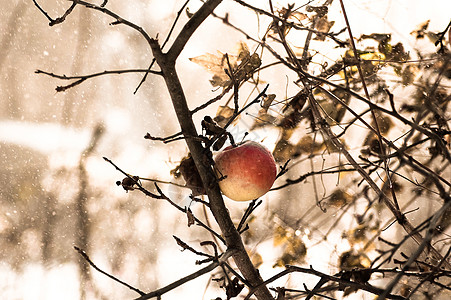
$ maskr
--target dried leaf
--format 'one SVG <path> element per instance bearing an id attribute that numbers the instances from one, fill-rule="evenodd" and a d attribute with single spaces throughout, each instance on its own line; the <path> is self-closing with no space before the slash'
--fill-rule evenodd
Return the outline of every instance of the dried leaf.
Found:
<path id="1" fill-rule="evenodd" d="M 319 143 L 314 141 L 311 135 L 306 135 L 300 139 L 296 146 L 296 153 L 315 154 L 319 152 L 324 150 L 324 148 L 325 148 L 323 143 Z"/>
<path id="2" fill-rule="evenodd" d="M 281 163 L 285 162 L 290 159 L 299 156 L 300 154 L 301 153 L 297 152 L 297 147 L 285 139 L 280 139 L 277 143 L 273 152 L 273 155 L 276 161 L 276 162 Z"/>
<path id="3" fill-rule="evenodd" d="M 258 54 L 254 53 L 251 55 L 247 45 L 243 42 L 239 42 L 237 49 L 237 55 L 231 54 L 224 54 L 218 50 L 216 54 L 207 53 L 196 57 L 190 58 L 190 61 L 194 62 L 213 74 L 213 76 L 210 82 L 214 87 L 221 87 L 225 88 L 231 84 L 231 79 L 227 72 L 232 72 L 235 80 L 239 82 L 250 78 L 255 70 L 261 65 L 261 60 Z"/>
<path id="4" fill-rule="evenodd" d="M 263 259 L 261 255 L 257 252 L 250 254 L 250 257 L 253 265 L 257 268 L 263 264 Z"/>
<path id="5" fill-rule="evenodd" d="M 306 11 L 309 12 L 314 12 L 316 13 L 318 17 L 323 17 L 327 15 L 328 11 L 328 7 L 324 5 L 322 6 L 313 6 L 307 5 L 306 7 Z"/>
<path id="6" fill-rule="evenodd" d="M 201 123 L 202 128 L 205 130 L 205 135 L 210 136 L 218 134 L 222 132 L 223 132 L 223 128 L 219 126 L 218 125 L 210 116 L 205 116 Z"/>
<path id="7" fill-rule="evenodd" d="M 341 104 L 338 103 L 332 100 L 324 98 L 325 99 L 319 99 L 318 102 L 323 112 L 327 117 L 326 116 L 326 120 L 330 125 L 334 125 L 337 123 L 341 120 L 337 120 L 341 108 L 342 108 Z"/>
<path id="8" fill-rule="evenodd" d="M 294 96 L 292 98 L 284 107 L 282 110 L 282 113 L 285 113 L 288 109 L 292 109 L 296 111 L 300 112 L 304 106 L 306 102 L 308 94 L 304 91 L 306 90 L 301 90 Z"/>
<path id="9" fill-rule="evenodd" d="M 197 64 L 205 69 L 209 72 L 213 74 L 213 78 L 210 81 L 213 87 L 219 86 L 224 87 L 226 86 L 231 82 L 229 77 L 224 70 L 229 68 L 227 62 L 226 55 L 217 50 L 217 54 L 207 53 L 196 57 L 190 58 L 190 62 L 191 61 Z M 236 65 L 236 58 L 228 54 L 229 61 L 233 69 Z"/>
<path id="10" fill-rule="evenodd" d="M 217 113 L 213 120 L 221 127 L 223 128 L 232 117 L 233 117 L 234 113 L 234 109 L 231 108 L 227 106 L 219 106 Z"/>
<path id="11" fill-rule="evenodd" d="M 383 114 L 379 111 L 376 110 L 375 113 L 377 122 L 378 122 L 379 127 L 381 134 L 386 135 L 389 131 L 394 125 L 390 116 Z"/>
<path id="12" fill-rule="evenodd" d="M 305 116 L 298 111 L 293 110 L 285 115 L 279 122 L 278 126 L 284 129 L 293 129 L 297 127 L 297 126 L 303 118 Z"/>
<path id="13" fill-rule="evenodd" d="M 391 34 L 379 33 L 373 33 L 369 35 L 363 34 L 359 39 L 360 41 L 366 39 L 373 39 L 379 42 L 380 44 L 381 42 L 385 43 L 389 42 L 391 39 Z"/>
<path id="14" fill-rule="evenodd" d="M 285 228 L 281 226 L 277 226 L 275 229 L 273 239 L 273 245 L 275 246 L 279 246 L 287 240 L 287 232 Z"/>
<path id="15" fill-rule="evenodd" d="M 401 79 L 402 84 L 406 86 L 411 84 L 414 82 L 417 75 L 419 71 L 420 71 L 418 67 L 414 65 L 408 65 L 402 70 Z"/>
<path id="16" fill-rule="evenodd" d="M 328 152 L 333 153 L 338 153 L 342 152 L 342 149 L 336 147 L 334 143 L 333 143 L 328 139 L 327 138 L 324 142 L 324 144 Z M 347 145 L 344 139 L 339 139 L 340 143 L 347 149 Z"/>
<path id="17" fill-rule="evenodd" d="M 369 228 L 365 225 L 360 225 L 356 227 L 347 231 L 347 233 L 345 234 L 348 241 L 351 245 L 362 242 L 366 242 L 367 240 L 366 233 L 368 229 Z"/>
<path id="18" fill-rule="evenodd" d="M 187 157 L 183 158 L 179 166 L 170 173 L 176 174 L 179 173 L 184 179 L 187 187 L 189 187 L 192 191 L 193 196 L 203 195 L 206 194 L 204 187 L 196 166 L 192 157 L 189 154 Z"/>
<path id="19" fill-rule="evenodd" d="M 327 15 L 326 15 L 322 17 L 317 21 L 315 28 L 319 31 L 323 33 L 328 33 L 333 25 L 334 25 L 335 21 L 328 21 Z M 326 37 L 326 35 L 324 34 L 317 34 L 314 40 L 324 41 Z"/>
<path id="20" fill-rule="evenodd" d="M 271 105 L 274 100 L 275 100 L 276 96 L 275 94 L 268 94 L 270 95 L 265 95 L 263 98 L 261 106 L 264 111 L 267 112 L 267 111 Z"/>
<path id="21" fill-rule="evenodd" d="M 188 208 L 186 212 L 188 221 L 188 227 L 190 227 L 190 226 L 195 224 L 195 219 L 193 214 L 190 208 Z"/>
<path id="22" fill-rule="evenodd" d="M 329 197 L 328 200 L 329 205 L 339 208 L 347 204 L 351 203 L 354 199 L 354 197 L 350 194 L 346 192 L 339 188 L 336 188 Z"/>
<path id="23" fill-rule="evenodd" d="M 417 39 L 421 39 L 425 37 L 426 31 L 429 25 L 430 21 L 431 20 L 428 20 L 418 25 L 416 29 L 409 34 L 416 36 L 414 37 Z"/>
<path id="24" fill-rule="evenodd" d="M 190 58 L 188 59 L 191 61 L 199 65 L 208 71 L 214 74 L 221 74 L 222 77 L 227 78 L 229 77 L 224 73 L 224 68 L 227 68 L 227 62 L 225 58 L 225 54 L 224 54 L 217 50 L 217 54 L 215 54 L 207 53 L 196 57 Z M 231 58 L 229 55 L 229 62 Z"/>
<path id="25" fill-rule="evenodd" d="M 303 20 L 308 19 L 308 16 L 305 14 L 298 11 L 293 11 L 295 12 L 291 12 L 288 18 L 289 21 L 295 21 L 293 20 L 299 21 L 299 22 Z"/>
<path id="26" fill-rule="evenodd" d="M 247 44 L 241 41 L 241 42 L 238 43 L 237 48 L 238 57 L 237 55 L 237 61 L 242 61 L 249 58 L 250 56 L 250 52 L 248 47 Z"/>
<path id="27" fill-rule="evenodd" d="M 230 299 L 234 297 L 238 296 L 244 287 L 244 286 L 245 285 L 240 283 L 238 278 L 236 276 L 233 280 L 226 285 L 226 291 L 227 299 Z"/>
<path id="28" fill-rule="evenodd" d="M 281 257 L 277 260 L 273 267 L 283 267 L 289 264 L 299 263 L 303 261 L 307 253 L 307 249 L 304 243 L 301 238 L 293 234 L 286 239 L 285 246 L 285 250 Z"/>
<path id="29" fill-rule="evenodd" d="M 250 129 L 250 130 L 254 130 L 254 129 L 263 127 L 267 125 L 271 125 L 275 123 L 277 119 L 273 116 L 268 113 L 267 112 L 265 109 L 260 109 L 258 115 L 254 120 L 254 122 Z"/>
<path id="30" fill-rule="evenodd" d="M 405 51 L 404 47 L 402 43 L 397 43 L 396 45 L 391 48 L 391 52 L 386 54 L 386 59 L 388 59 L 398 61 L 405 61 L 411 58 L 409 52 Z M 395 66 L 398 66 L 396 63 Z"/>
<path id="31" fill-rule="evenodd" d="M 352 250 L 350 251 L 345 252 L 340 256 L 339 260 L 339 264 L 340 270 L 347 271 L 357 268 L 361 269 L 362 268 L 368 268 L 371 264 L 371 262 L 367 255 L 363 253 L 358 253 Z"/>
<path id="32" fill-rule="evenodd" d="M 222 76 L 215 74 L 210 81 L 210 84 L 214 87 L 225 87 L 229 86 L 231 82 L 228 76 L 226 79 Z"/>

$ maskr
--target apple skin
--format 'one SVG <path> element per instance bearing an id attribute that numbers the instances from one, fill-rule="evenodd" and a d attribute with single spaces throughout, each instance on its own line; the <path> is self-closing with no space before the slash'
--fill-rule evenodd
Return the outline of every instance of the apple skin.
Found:
<path id="1" fill-rule="evenodd" d="M 215 170 L 217 175 L 220 179 L 219 183 L 220 188 L 223 194 L 229 198 L 236 201 L 247 201 L 256 199 L 267 193 L 272 186 L 276 178 L 277 172 L 276 164 L 273 156 L 269 150 L 259 143 L 252 141 L 247 141 L 235 147 L 229 146 L 215 156 Z M 223 176 L 226 178 L 221 179 Z"/>

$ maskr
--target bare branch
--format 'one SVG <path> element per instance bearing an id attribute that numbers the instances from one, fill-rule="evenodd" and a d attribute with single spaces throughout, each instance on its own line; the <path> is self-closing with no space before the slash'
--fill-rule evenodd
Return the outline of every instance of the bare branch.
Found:
<path id="1" fill-rule="evenodd" d="M 49 26 L 53 26 L 64 22 L 67 16 L 72 12 L 75 7 L 77 3 L 73 2 L 72 4 L 66 11 L 62 16 L 55 19 L 52 19 L 48 14 L 36 1 L 37 0 L 33 0 L 34 4 L 49 21 Z"/>
<path id="2" fill-rule="evenodd" d="M 74 248 L 94 269 L 102 274 L 103 274 L 115 281 L 121 284 L 143 296 L 145 293 L 134 287 L 128 284 L 112 275 L 102 270 L 94 264 L 94 263 L 89 257 L 83 250 L 76 246 L 74 246 Z"/>
<path id="3" fill-rule="evenodd" d="M 213 11 L 223 0 L 209 0 L 202 5 L 202 6 L 190 19 L 185 25 L 177 36 L 174 42 L 171 47 L 167 53 L 168 59 L 170 61 L 175 61 L 195 31 Z"/>
<path id="4" fill-rule="evenodd" d="M 139 300 L 150 299 L 156 297 L 159 299 L 160 296 L 184 284 L 212 271 L 219 266 L 225 263 L 229 257 L 233 255 L 234 250 L 229 250 L 220 256 L 218 260 L 213 262 L 207 266 L 197 271 L 178 280 L 164 287 L 149 293 L 145 294 L 140 297 L 134 300 Z"/>

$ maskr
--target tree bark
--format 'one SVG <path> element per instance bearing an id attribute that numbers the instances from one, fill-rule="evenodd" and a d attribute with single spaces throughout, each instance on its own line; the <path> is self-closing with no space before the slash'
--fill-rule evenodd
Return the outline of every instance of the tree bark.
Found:
<path id="1" fill-rule="evenodd" d="M 152 51 L 157 63 L 161 69 L 165 81 L 183 134 L 185 136 L 188 147 L 198 170 L 209 199 L 211 211 L 220 228 L 229 250 L 233 250 L 232 256 L 238 268 L 247 282 L 250 289 L 261 285 L 263 281 L 259 273 L 255 268 L 250 259 L 246 251 L 240 235 L 232 221 L 223 200 L 216 177 L 210 163 L 210 159 L 208 155 L 209 150 L 204 148 L 200 141 L 194 137 L 198 136 L 197 131 L 193 122 L 191 113 L 186 100 L 183 89 L 178 77 L 173 59 L 173 54 L 168 60 L 168 56 L 162 52 L 157 40 L 152 39 L 151 44 Z M 263 285 L 254 292 L 258 299 L 274 299 L 265 285 Z"/>

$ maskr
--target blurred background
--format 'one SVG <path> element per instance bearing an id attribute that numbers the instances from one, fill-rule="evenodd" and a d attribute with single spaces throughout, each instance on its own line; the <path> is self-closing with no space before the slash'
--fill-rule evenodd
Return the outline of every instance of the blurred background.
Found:
<path id="1" fill-rule="evenodd" d="M 97 266 L 143 291 L 149 291 L 163 286 L 200 268 L 194 264 L 197 257 L 186 251 L 182 253 L 172 237 L 176 235 L 192 246 L 211 238 L 205 231 L 195 226 L 188 228 L 186 216 L 160 200 L 150 199 L 135 191 L 127 193 L 114 183 L 124 177 L 101 157 L 106 156 L 127 173 L 157 180 L 179 182 L 169 174 L 188 152 L 183 141 L 167 144 L 143 139 L 145 134 L 164 137 L 178 132 L 179 127 L 162 79 L 151 74 L 134 94 L 144 74 L 134 73 L 96 77 L 63 92 L 56 92 L 55 87 L 71 83 L 34 72 L 38 69 L 61 75 L 83 75 L 110 70 L 147 68 L 152 58 L 149 48 L 142 36 L 124 25 L 110 26 L 112 19 L 96 11 L 77 6 L 62 24 L 51 26 L 45 17 L 30 0 L 14 0 L 4 4 L 0 14 L 0 199 L 0 299 L 90 299 L 130 299 L 138 295 L 90 268 L 72 247 L 77 246 L 85 250 Z M 415 46 L 410 30 L 430 18 L 430 30 L 442 31 L 449 21 L 449 1 L 391 1 L 346 1 L 355 36 L 368 32 L 391 32 L 394 40 L 402 40 L 406 45 Z M 188 59 L 207 53 L 235 51 L 237 43 L 244 40 L 251 48 L 255 46 L 239 33 L 223 25 L 221 20 L 209 18 L 195 34 L 180 57 L 177 65 L 189 104 L 193 108 L 219 94 L 210 84 L 211 75 Z M 108 1 L 107 7 L 124 18 L 139 25 L 151 36 L 164 40 L 178 12 L 185 1 L 165 0 Z M 314 183 L 310 182 L 264 196 L 265 203 L 255 214 L 262 220 L 277 218 L 282 225 L 292 218 L 291 214 L 313 208 L 311 213 L 323 218 L 310 194 Z M 268 24 L 258 24 L 256 15 L 232 1 L 225 1 L 215 12 L 222 16 L 229 11 L 229 20 L 253 36 L 260 36 Z M 179 299 L 184 295 L 192 299 L 212 299 L 221 295 L 218 286 L 206 275 L 164 296 L 164 299 Z M 317 251 L 310 253 L 303 259 L 328 273 L 341 250 L 341 231 L 337 230 Z M 265 276 L 273 275 L 278 253 L 271 238 L 275 233 L 256 223 L 254 235 L 258 236 L 259 257 L 264 263 L 261 269 Z M 270 92 L 282 97 L 292 92 L 286 90 L 287 76 L 272 72 L 262 73 L 262 78 L 270 84 Z M 181 206 L 190 205 L 189 190 L 166 184 L 160 184 L 165 193 Z M 53 19 L 61 16 L 70 5 L 67 1 L 36 1 Z M 259 140 L 273 150 L 278 132 L 262 128 L 249 136 Z M 241 119 L 231 130 L 236 137 L 242 137 L 253 122 L 252 112 Z M 329 16 L 338 28 L 344 27 L 338 3 L 332 5 Z M 232 216 L 237 221 L 248 204 L 228 202 Z M 217 106 L 213 106 L 195 115 L 195 121 L 198 126 L 204 115 L 215 115 Z M 300 227 L 294 233 L 308 242 L 311 229 Z M 201 5 L 201 1 L 190 1 L 187 8 L 193 13 Z M 189 19 L 183 10 L 176 31 Z M 201 206 L 195 203 L 190 207 L 202 217 Z M 343 219 L 343 226 L 348 226 L 353 213 L 349 211 L 349 220 Z M 333 49 L 324 49 L 326 55 L 336 55 Z M 242 95 L 251 94 L 251 88 L 244 87 Z M 287 4 L 282 1 L 273 2 L 280 7 Z M 305 167 L 299 163 L 299 175 Z M 152 183 L 144 183 L 152 190 Z M 249 1 L 257 6 L 260 1 Z"/>

